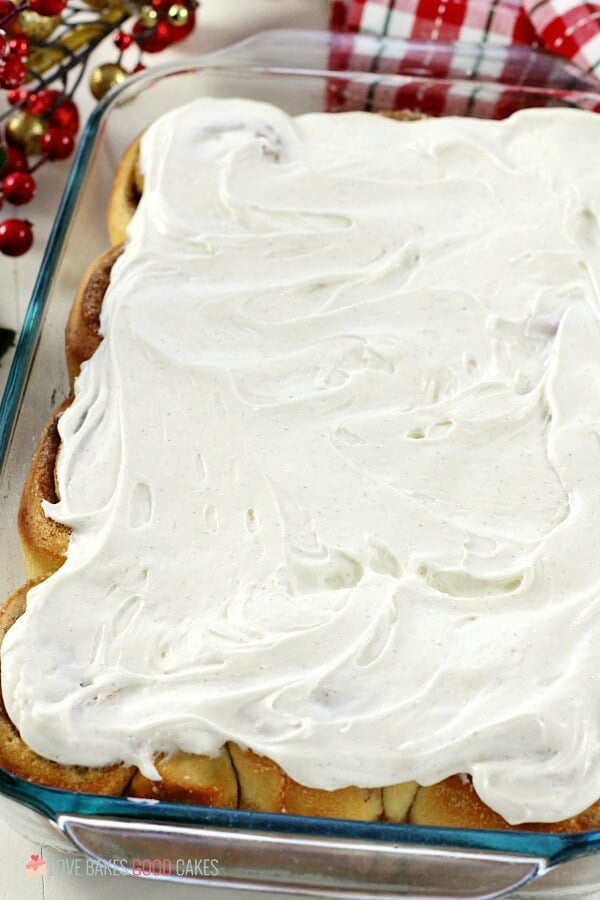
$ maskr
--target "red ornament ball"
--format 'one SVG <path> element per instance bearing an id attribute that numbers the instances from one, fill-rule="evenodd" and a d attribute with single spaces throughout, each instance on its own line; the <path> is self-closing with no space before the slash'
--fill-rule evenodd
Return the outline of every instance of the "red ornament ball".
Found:
<path id="1" fill-rule="evenodd" d="M 118 31 L 114 37 L 114 43 L 118 50 L 122 52 L 126 51 L 132 44 L 133 40 L 132 36 L 126 32 Z"/>
<path id="2" fill-rule="evenodd" d="M 31 201 L 35 193 L 36 184 L 34 179 L 28 172 L 11 172 L 3 178 L 2 185 L 2 192 L 5 200 L 15 205 L 22 205 Z"/>
<path id="3" fill-rule="evenodd" d="M 51 126 L 41 138 L 41 152 L 50 159 L 57 160 L 66 158 L 72 153 L 74 146 L 74 140 L 72 132 L 67 129 Z"/>
<path id="4" fill-rule="evenodd" d="M 67 5 L 67 0 L 30 0 L 29 4 L 29 8 L 34 12 L 41 16 L 48 17 L 52 17 L 60 15 Z"/>
<path id="5" fill-rule="evenodd" d="M 0 88 L 8 90 L 20 88 L 27 76 L 27 70 L 23 62 L 15 55 L 12 54 L 0 61 Z"/>
<path id="6" fill-rule="evenodd" d="M 26 110 L 33 115 L 38 116 L 47 116 L 58 103 L 62 95 L 59 90 L 46 88 L 30 94 L 26 106 Z"/>
<path id="7" fill-rule="evenodd" d="M 0 167 L 0 177 L 3 177 L 8 174 L 14 172 L 27 172 L 28 168 L 27 158 L 21 150 L 11 147 L 5 147 L 6 159 L 3 166 Z"/>
<path id="8" fill-rule="evenodd" d="M 70 98 L 64 98 L 56 107 L 50 117 L 50 125 L 67 131 L 74 135 L 76 134 L 79 128 L 79 113 L 76 105 Z"/>
<path id="9" fill-rule="evenodd" d="M 158 12 L 167 12 L 171 6 L 174 0 L 151 0 L 151 6 Z"/>
<path id="10" fill-rule="evenodd" d="M 25 220 L 21 220 L 14 218 L 0 222 L 0 252 L 6 255 L 14 257 L 19 256 L 25 253 L 31 248 L 33 241 L 33 232 L 31 223 Z"/>
<path id="11" fill-rule="evenodd" d="M 0 57 L 2 57 L 6 50 L 7 42 L 6 37 L 6 33 L 2 30 L 0 30 Z"/>

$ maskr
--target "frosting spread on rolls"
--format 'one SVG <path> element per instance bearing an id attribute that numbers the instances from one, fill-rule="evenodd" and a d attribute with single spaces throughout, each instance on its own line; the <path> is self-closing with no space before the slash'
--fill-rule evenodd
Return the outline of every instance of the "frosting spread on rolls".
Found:
<path id="1" fill-rule="evenodd" d="M 103 343 L 77 379 L 75 403 L 60 418 L 59 503 L 44 506 L 48 515 L 73 529 L 67 559 L 61 570 L 29 592 L 27 610 L 2 645 L 2 685 L 8 712 L 31 748 L 65 764 L 102 765 L 124 760 L 154 778 L 153 754 L 178 749 L 212 755 L 229 739 L 274 759 L 297 781 L 316 788 L 374 787 L 412 779 L 425 784 L 468 771 L 481 798 L 510 822 L 558 820 L 581 811 L 600 796 L 600 220 L 600 116 L 564 110 L 522 112 L 503 122 L 445 119 L 400 123 L 365 113 L 290 117 L 270 105 L 247 101 L 202 99 L 159 118 L 142 139 L 141 162 L 146 187 L 102 307 Z"/>

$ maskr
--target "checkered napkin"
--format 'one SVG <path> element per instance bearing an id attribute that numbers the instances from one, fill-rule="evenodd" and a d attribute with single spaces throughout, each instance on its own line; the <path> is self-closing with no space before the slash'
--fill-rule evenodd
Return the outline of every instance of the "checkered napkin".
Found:
<path id="1" fill-rule="evenodd" d="M 600 6 L 572 0 L 395 0 L 331 0 L 331 31 L 346 33 L 347 38 L 333 41 L 330 67 L 339 70 L 351 69 L 406 76 L 402 87 L 393 87 L 382 78 L 377 84 L 356 84 L 334 79 L 329 86 L 328 106 L 333 109 L 366 108 L 413 108 L 429 114 L 477 115 L 499 119 L 524 106 L 564 103 L 600 110 Z M 369 40 L 368 35 L 410 39 L 410 44 L 382 44 Z M 429 42 L 426 48 L 418 42 Z"/>

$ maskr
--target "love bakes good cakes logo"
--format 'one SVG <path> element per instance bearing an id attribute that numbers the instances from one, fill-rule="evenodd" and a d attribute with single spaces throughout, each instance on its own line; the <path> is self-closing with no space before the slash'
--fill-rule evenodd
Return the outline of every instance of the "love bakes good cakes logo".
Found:
<path id="1" fill-rule="evenodd" d="M 25 866 L 25 875 L 29 877 L 38 877 L 45 873 L 46 866 L 46 861 L 41 858 L 38 854 L 32 854 Z"/>
<path id="2" fill-rule="evenodd" d="M 193 858 L 163 859 L 138 858 L 134 859 L 116 858 L 105 862 L 82 857 L 74 857 L 60 856 L 48 861 L 33 853 L 23 869 L 27 878 L 43 876 L 66 877 L 116 876 L 131 875 L 142 877 L 161 877 L 176 876 L 197 879 L 216 877 L 219 873 L 219 860 L 214 858 Z"/>

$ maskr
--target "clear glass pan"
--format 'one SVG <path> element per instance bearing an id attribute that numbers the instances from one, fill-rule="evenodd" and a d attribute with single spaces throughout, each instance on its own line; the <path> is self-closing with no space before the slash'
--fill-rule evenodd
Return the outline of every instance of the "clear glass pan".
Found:
<path id="1" fill-rule="evenodd" d="M 479 105 L 468 104 L 473 115 L 508 92 L 516 106 L 564 105 L 594 108 L 600 103 L 592 82 L 573 67 L 523 48 L 510 51 L 513 81 L 500 83 L 484 73 L 494 68 L 504 50 L 338 36 L 321 33 L 279 31 L 259 35 L 241 44 L 178 67 L 157 68 L 126 83 L 99 106 L 86 127 L 29 306 L 0 411 L 0 595 L 7 595 L 25 581 L 16 525 L 19 496 L 43 424 L 52 409 L 68 392 L 63 345 L 64 324 L 82 272 L 109 245 L 105 225 L 105 208 L 116 165 L 127 145 L 158 115 L 199 95 L 248 97 L 273 102 L 293 114 L 324 109 L 331 100 L 331 83 L 344 86 L 345 102 L 377 106 L 377 88 L 384 98 L 411 84 L 415 98 L 442 84 L 467 102 L 476 92 Z M 153 876 L 173 880 L 191 880 L 334 897 L 501 897 L 529 883 L 524 895 L 559 897 L 589 894 L 600 886 L 600 831 L 575 835 L 430 828 L 382 823 L 369 824 L 116 799 L 54 790 L 23 781 L 0 770 L 0 812 L 19 830 L 46 843 L 75 847 L 128 872 L 136 859 L 162 860 Z M 176 861 L 218 858 L 220 875 L 209 877 Z M 328 71 L 331 59 L 343 59 L 354 71 Z M 441 75 L 440 58 L 453 58 Z"/>

